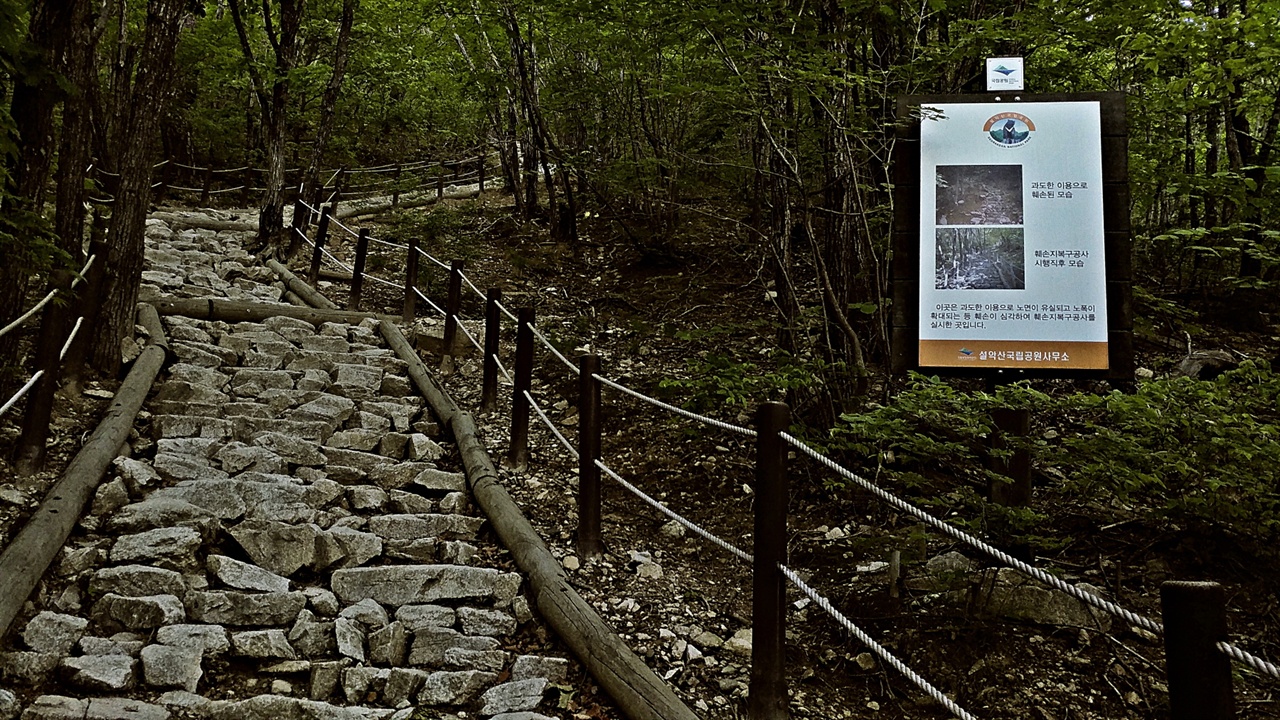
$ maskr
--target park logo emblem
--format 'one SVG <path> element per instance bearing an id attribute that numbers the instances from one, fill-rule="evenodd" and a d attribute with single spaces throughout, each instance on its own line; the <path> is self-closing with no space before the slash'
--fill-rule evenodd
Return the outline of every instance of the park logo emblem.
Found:
<path id="1" fill-rule="evenodd" d="M 1018 147 L 1027 144 L 1036 128 L 1032 120 L 1026 116 L 1015 112 L 1003 112 L 993 116 L 985 122 L 983 130 L 994 144 L 1007 148 Z"/>

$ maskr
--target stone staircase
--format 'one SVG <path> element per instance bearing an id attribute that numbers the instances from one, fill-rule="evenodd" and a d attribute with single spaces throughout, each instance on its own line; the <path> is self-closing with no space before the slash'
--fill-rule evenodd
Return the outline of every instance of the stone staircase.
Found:
<path id="1" fill-rule="evenodd" d="M 355 720 L 481 717 L 508 720 L 566 717 L 559 688 L 582 677 L 582 668 L 558 651 L 533 615 L 508 554 L 495 544 L 468 494 L 460 460 L 407 377 L 407 365 L 382 341 L 373 318 L 356 324 L 313 324 L 284 316 L 234 324 L 170 316 L 164 322 L 174 358 L 140 415 L 125 456 L 118 457 L 92 504 L 0 653 L 0 720 L 146 720 L 168 718 Z M 176 232 L 154 219 L 148 223 L 144 300 L 168 296 L 280 302 L 285 288 L 241 249 L 239 234 L 192 229 Z"/>

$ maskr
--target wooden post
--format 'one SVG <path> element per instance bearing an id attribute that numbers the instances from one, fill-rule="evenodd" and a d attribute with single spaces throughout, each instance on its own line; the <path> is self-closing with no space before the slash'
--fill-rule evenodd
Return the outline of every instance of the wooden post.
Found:
<path id="1" fill-rule="evenodd" d="M 443 164 L 441 164 L 437 177 L 437 200 L 442 200 L 444 193 L 445 176 L 444 178 L 445 170 Z"/>
<path id="2" fill-rule="evenodd" d="M 369 240 L 369 230 L 361 227 L 357 240 L 355 261 L 349 295 L 347 309 L 351 311 L 359 310 L 361 300 Z"/>
<path id="3" fill-rule="evenodd" d="M 507 466 L 514 471 L 522 472 L 528 467 L 528 439 L 530 404 L 526 394 L 531 388 L 534 342 L 532 327 L 535 317 L 533 308 L 526 307 L 518 310 L 518 320 L 515 375 L 512 403 L 512 423 Z"/>
<path id="4" fill-rule="evenodd" d="M 254 168 L 246 168 L 244 172 L 242 181 L 243 187 L 241 194 L 241 204 L 246 207 L 249 205 L 252 192 L 253 178 Z"/>
<path id="5" fill-rule="evenodd" d="M 416 298 L 416 289 L 418 277 L 419 258 L 418 243 L 416 237 L 411 237 L 408 242 L 406 265 L 404 302 L 402 314 L 402 320 L 406 326 L 411 324 L 415 318 Z"/>
<path id="6" fill-rule="evenodd" d="M 454 369 L 454 357 L 458 333 L 458 315 L 460 311 L 463 261 L 455 258 L 451 263 L 445 311 L 446 311 L 441 367 L 441 371 L 450 375 Z"/>
<path id="7" fill-rule="evenodd" d="M 786 720 L 790 719 L 785 675 L 786 663 L 785 653 L 786 581 L 779 566 L 786 563 L 788 483 L 786 472 L 787 447 L 780 436 L 791 425 L 788 405 L 771 402 L 760 405 L 756 413 L 757 445 L 756 490 L 754 528 L 753 597 L 753 650 L 749 684 L 748 717 L 752 720 Z"/>
<path id="8" fill-rule="evenodd" d="M 317 282 L 322 258 L 322 249 L 327 238 L 330 219 L 330 211 L 327 207 L 322 209 L 317 231 L 314 240 L 314 248 L 308 276 L 309 285 L 315 286 Z"/>
<path id="9" fill-rule="evenodd" d="M 1013 449 L 1006 457 L 999 457 L 994 453 L 988 457 L 987 465 L 990 470 L 1009 479 L 1008 482 L 990 481 L 988 485 L 988 499 L 993 503 L 1009 507 L 1028 507 L 1032 500 L 1032 472 L 1030 452 L 1026 447 Z M 989 439 L 989 445 L 992 451 L 1006 451 L 1008 446 L 1006 437 L 1024 438 L 1030 435 L 1031 415 L 1029 409 L 995 408 L 991 414 L 994 430 Z M 1009 554 L 1030 563 L 1033 559 L 1030 546 L 1023 542 L 1009 542 L 1007 529 L 998 521 L 993 528 L 996 536 L 1003 536 L 999 542 Z M 990 378 L 987 385 L 988 391 L 994 394 L 1002 380 Z"/>
<path id="10" fill-rule="evenodd" d="M 1225 594 L 1221 585 L 1211 582 L 1166 581 L 1161 588 L 1161 596 L 1171 720 L 1232 720 L 1235 716 L 1230 658 L 1217 649 L 1216 643 L 1227 638 Z"/>
<path id="11" fill-rule="evenodd" d="M 329 203 L 333 216 L 337 215 L 338 206 L 341 199 L 342 186 L 345 175 L 345 168 L 339 168 L 336 173 L 334 179 L 334 189 Z"/>
<path id="12" fill-rule="evenodd" d="M 399 202 L 400 190 L 399 180 L 400 180 L 402 168 L 400 163 L 396 162 L 393 174 L 392 199 L 391 203 L 393 208 L 397 207 Z"/>
<path id="13" fill-rule="evenodd" d="M 213 180 L 212 162 L 209 167 L 205 169 L 200 202 L 201 206 L 208 206 Z"/>
<path id="14" fill-rule="evenodd" d="M 487 156 L 483 153 L 479 155 L 478 170 L 478 189 L 481 194 L 485 191 L 486 174 L 486 166 Z"/>
<path id="15" fill-rule="evenodd" d="M 496 357 L 499 351 L 501 315 L 499 305 L 501 297 L 501 290 L 496 288 L 488 288 L 486 299 L 484 353 L 481 412 L 492 412 L 497 409 L 498 393 L 498 367 Z"/>
<path id="16" fill-rule="evenodd" d="M 595 377 L 601 368 L 599 355 L 591 354 L 579 357 L 579 407 L 578 427 L 579 473 L 577 550 L 580 557 L 587 559 L 604 555 L 601 529 L 601 473 L 596 461 L 601 457 L 601 390 L 599 380 Z"/>

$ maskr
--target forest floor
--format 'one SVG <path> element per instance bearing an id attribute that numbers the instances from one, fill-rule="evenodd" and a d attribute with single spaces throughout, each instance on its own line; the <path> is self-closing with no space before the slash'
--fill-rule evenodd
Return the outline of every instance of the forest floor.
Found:
<path id="1" fill-rule="evenodd" d="M 1169 713 L 1161 639 L 1143 629 L 1085 614 L 1051 622 L 1010 618 L 992 607 L 993 562 L 854 490 L 831 488 L 826 472 L 798 459 L 792 466 L 789 565 L 858 626 L 976 717 L 1027 720 L 1163 718 Z M 493 193 L 482 200 L 451 202 L 446 230 L 424 248 L 443 261 L 461 257 L 475 286 L 502 288 L 507 308 L 535 305 L 540 330 L 570 359 L 588 351 L 600 355 L 604 377 L 679 406 L 696 383 L 689 362 L 726 356 L 768 371 L 774 339 L 760 253 L 749 242 L 709 230 L 680 238 L 679 252 L 657 259 L 616 241 L 605 222 L 584 221 L 577 251 L 551 241 L 542 227 L 512 220 L 506 198 Z M 606 478 L 604 494 L 604 558 L 586 561 L 575 555 L 577 463 L 535 417 L 528 472 L 503 474 L 509 490 L 567 570 L 571 582 L 646 662 L 704 718 L 745 718 L 749 658 L 734 651 L 734 635 L 750 627 L 750 567 L 719 548 L 684 531 Z M 1035 561 L 1071 582 L 1087 582 L 1123 606 L 1144 616 L 1159 618 L 1159 587 L 1167 578 L 1217 580 L 1227 586 L 1232 640 L 1273 661 L 1280 652 L 1280 566 L 1225 539 L 1139 519 L 1125 508 L 1052 492 L 1052 468 L 1038 468 L 1036 501 L 1053 503 L 1053 526 L 1043 531 L 1065 539 L 1058 550 Z M 688 421 L 605 388 L 603 461 L 625 478 L 695 523 L 749 552 L 752 532 L 754 448 L 750 439 Z M 952 716 L 793 589 L 786 660 L 792 712 L 795 718 L 943 718 Z M 42 495 L 49 481 L 94 425 L 107 400 L 90 395 L 60 404 L 49 474 L 16 483 L 8 465 L 0 468 L 0 546 Z M 534 394 L 566 437 L 575 438 L 577 379 L 540 347 Z M 1236 665 L 1238 718 L 1280 718 L 1280 684 Z M 424 209 L 368 224 L 377 238 L 396 242 L 441 223 Z M 479 407 L 480 361 L 465 357 L 445 385 L 462 407 Z M 476 418 L 496 463 L 507 446 L 506 398 L 499 413 Z M 755 398 L 707 410 L 716 419 L 749 426 Z M 388 287 L 366 288 L 370 304 L 398 314 L 400 301 Z M 594 688 L 583 687 L 576 717 L 614 718 L 614 711 L 589 704 Z M 891 585 L 884 564 L 895 550 L 902 557 L 903 579 Z M 372 271 L 394 280 L 401 267 L 386 259 L 369 263 Z M 1177 352 L 1152 349 L 1143 364 L 1163 368 Z M 466 292 L 463 317 L 484 317 L 478 297 Z M 1061 418 L 1036 417 L 1032 432 L 1053 433 Z M 433 299 L 444 296 L 444 273 L 436 271 L 426 292 Z M 13 416 L 6 416 L 0 437 L 7 450 L 16 438 Z M 342 283 L 320 284 L 340 304 L 346 297 Z M 675 392 L 662 386 L 673 379 L 685 381 Z"/>

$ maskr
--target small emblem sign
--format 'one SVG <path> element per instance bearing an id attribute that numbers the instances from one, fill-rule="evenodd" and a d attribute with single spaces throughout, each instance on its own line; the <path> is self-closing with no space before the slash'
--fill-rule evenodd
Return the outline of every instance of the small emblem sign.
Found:
<path id="1" fill-rule="evenodd" d="M 988 91 L 1019 91 L 1024 90 L 1024 62 L 1022 57 L 1007 57 L 1005 58 L 987 58 L 986 63 L 986 85 Z"/>

